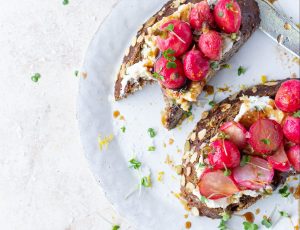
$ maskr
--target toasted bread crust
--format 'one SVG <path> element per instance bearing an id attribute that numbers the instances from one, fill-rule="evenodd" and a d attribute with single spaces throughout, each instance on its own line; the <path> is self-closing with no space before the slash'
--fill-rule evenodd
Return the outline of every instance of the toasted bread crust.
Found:
<path id="1" fill-rule="evenodd" d="M 269 82 L 263 85 L 258 85 L 242 91 L 227 98 L 219 103 L 200 120 L 187 141 L 189 148 L 194 150 L 197 155 L 195 162 L 190 162 L 189 158 L 183 160 L 184 169 L 183 174 L 185 184 L 192 183 L 196 188 L 198 182 L 197 173 L 195 172 L 194 165 L 197 164 L 201 154 L 201 145 L 204 143 L 209 143 L 211 138 L 215 136 L 218 132 L 219 128 L 223 123 L 234 120 L 240 109 L 242 103 L 239 98 L 244 95 L 249 96 L 268 96 L 274 99 L 277 92 L 282 82 L 287 81 L 284 80 Z M 220 213 L 225 212 L 230 213 L 247 208 L 263 197 L 261 195 L 254 197 L 243 195 L 241 198 L 239 203 L 229 205 L 225 210 L 221 208 L 209 208 L 203 203 L 184 186 L 182 186 L 181 191 L 183 198 L 187 201 L 189 206 L 197 208 L 201 216 L 206 216 L 212 218 L 221 218 Z M 284 173 L 276 171 L 271 185 L 274 190 L 281 184 L 285 183 L 287 177 L 296 173 L 295 171 L 291 171 Z M 200 131 L 203 135 L 198 135 Z"/>
<path id="2" fill-rule="evenodd" d="M 147 80 L 141 78 L 134 82 L 128 82 L 123 90 L 122 96 L 121 94 L 122 88 L 122 81 L 126 68 L 142 60 L 141 51 L 144 44 L 144 36 L 147 35 L 147 29 L 152 26 L 163 18 L 172 14 L 177 11 L 181 3 L 185 4 L 190 3 L 195 4 L 204 0 L 171 0 L 164 5 L 161 9 L 144 24 L 138 32 L 129 49 L 127 50 L 115 84 L 115 99 L 118 100 L 125 98 L 129 95 L 142 88 L 148 83 L 156 82 L 153 80 Z M 232 49 L 223 56 L 220 64 L 226 63 L 240 48 L 249 38 L 258 27 L 260 23 L 259 10 L 257 3 L 253 0 L 237 0 L 240 6 L 242 13 L 242 21 L 240 31 L 240 39 L 234 43 Z M 168 98 L 163 87 L 162 88 L 162 92 L 163 90 L 166 105 L 164 115 L 164 125 L 168 130 L 175 128 L 185 117 L 185 112 L 179 104 L 174 103 L 172 99 Z M 212 70 L 207 78 L 198 84 L 202 87 L 215 75 L 217 71 Z"/>

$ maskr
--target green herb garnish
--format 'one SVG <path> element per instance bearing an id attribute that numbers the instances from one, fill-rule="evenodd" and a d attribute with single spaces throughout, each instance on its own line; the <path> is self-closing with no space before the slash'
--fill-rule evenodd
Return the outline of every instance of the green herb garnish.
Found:
<path id="1" fill-rule="evenodd" d="M 240 162 L 240 166 L 242 167 L 249 163 L 250 161 L 250 156 L 248 155 L 243 155 L 243 156 Z"/>
<path id="2" fill-rule="evenodd" d="M 139 169 L 141 167 L 142 163 L 134 158 L 129 161 L 130 165 L 130 168 Z"/>
<path id="3" fill-rule="evenodd" d="M 248 222 L 243 222 L 244 228 L 244 230 L 258 230 L 258 225 L 254 223 Z"/>
<path id="4" fill-rule="evenodd" d="M 263 219 L 261 223 L 263 224 L 261 225 L 263 225 L 267 228 L 273 227 L 272 226 L 272 224 L 270 219 L 266 217 L 263 217 Z"/>
<path id="5" fill-rule="evenodd" d="M 226 223 L 227 222 L 222 219 L 218 227 L 220 230 L 227 230 L 228 228 L 226 224 Z"/>
<path id="6" fill-rule="evenodd" d="M 202 163 L 199 163 L 198 166 L 199 168 L 203 168 L 206 167 L 206 164 Z"/>
<path id="7" fill-rule="evenodd" d="M 156 147 L 154 146 L 150 146 L 149 148 L 148 146 L 148 151 L 155 151 L 156 149 Z"/>
<path id="8" fill-rule="evenodd" d="M 289 189 L 287 185 L 285 185 L 285 186 L 280 189 L 279 190 L 279 194 L 280 192 L 281 196 L 285 198 L 289 196 L 290 194 Z"/>
<path id="9" fill-rule="evenodd" d="M 218 14 L 219 17 L 223 17 L 224 16 L 224 12 L 223 11 L 219 11 Z"/>
<path id="10" fill-rule="evenodd" d="M 283 211 L 279 211 L 280 215 L 283 217 L 288 217 L 289 219 L 290 216 L 287 212 Z"/>
<path id="11" fill-rule="evenodd" d="M 166 30 L 171 32 L 174 31 L 174 24 L 169 24 L 166 28 Z"/>
<path id="12" fill-rule="evenodd" d="M 210 66 L 213 70 L 217 70 L 221 67 L 220 66 L 219 62 L 212 62 L 211 61 Z"/>
<path id="13" fill-rule="evenodd" d="M 231 39 L 234 40 L 238 39 L 237 38 L 237 34 L 236 33 L 232 33 L 231 35 Z"/>
<path id="14" fill-rule="evenodd" d="M 77 78 L 78 77 L 79 71 L 77 69 L 75 72 L 74 70 L 74 74 Z"/>
<path id="15" fill-rule="evenodd" d="M 226 224 L 226 222 L 230 219 L 230 215 L 228 213 L 225 212 L 220 214 L 222 217 L 222 219 L 218 227 L 220 230 L 227 230 L 228 228 Z"/>
<path id="16" fill-rule="evenodd" d="M 126 127 L 124 125 L 122 128 L 121 126 L 121 130 L 124 134 L 126 131 Z"/>
<path id="17" fill-rule="evenodd" d="M 31 78 L 32 81 L 34 82 L 38 82 L 41 77 L 42 76 L 38 73 L 35 73 Z"/>
<path id="18" fill-rule="evenodd" d="M 177 66 L 178 65 L 174 62 L 168 62 L 166 66 L 168 68 L 166 69 L 171 69 L 171 68 L 175 69 Z"/>
<path id="19" fill-rule="evenodd" d="M 174 61 L 177 59 L 173 56 L 175 53 L 175 51 L 171 49 L 168 49 L 162 53 L 165 59 L 167 59 L 169 61 Z"/>
<path id="20" fill-rule="evenodd" d="M 271 144 L 270 139 L 261 139 L 260 142 L 264 143 L 266 145 L 270 145 Z"/>
<path id="21" fill-rule="evenodd" d="M 231 10 L 233 6 L 233 4 L 231 3 L 227 3 L 226 6 L 226 8 Z"/>
<path id="22" fill-rule="evenodd" d="M 231 174 L 231 170 L 226 168 L 224 172 L 224 176 L 230 176 Z"/>
<path id="23" fill-rule="evenodd" d="M 154 129 L 153 128 L 149 128 L 148 131 L 149 134 L 151 138 L 154 138 L 156 135 L 156 133 Z"/>
<path id="24" fill-rule="evenodd" d="M 229 69 L 231 68 L 231 65 L 229 64 L 224 64 L 223 63 L 222 68 Z"/>
<path id="25" fill-rule="evenodd" d="M 153 77 L 160 80 L 164 80 L 164 77 L 158 73 L 156 72 L 154 72 L 153 75 Z"/>
<path id="26" fill-rule="evenodd" d="M 146 177 L 142 177 L 141 180 L 141 185 L 144 187 L 151 187 L 152 186 L 151 177 L 149 176 L 144 176 Z"/>
<path id="27" fill-rule="evenodd" d="M 207 198 L 205 197 L 200 195 L 200 200 L 202 203 L 206 203 L 207 202 Z"/>
<path id="28" fill-rule="evenodd" d="M 292 115 L 295 116 L 293 117 L 300 118 L 300 110 L 298 111 Z"/>
<path id="29" fill-rule="evenodd" d="M 63 5 L 68 5 L 69 4 L 69 0 L 63 0 Z"/>
<path id="30" fill-rule="evenodd" d="M 241 75 L 246 73 L 246 68 L 242 66 L 241 65 L 238 69 L 238 76 L 242 76 Z"/>
<path id="31" fill-rule="evenodd" d="M 217 104 L 213 101 L 210 101 L 208 104 L 212 107 L 213 107 Z"/>
<path id="32" fill-rule="evenodd" d="M 112 230 L 116 230 L 120 229 L 120 226 L 118 225 L 114 225 L 112 228 Z"/>

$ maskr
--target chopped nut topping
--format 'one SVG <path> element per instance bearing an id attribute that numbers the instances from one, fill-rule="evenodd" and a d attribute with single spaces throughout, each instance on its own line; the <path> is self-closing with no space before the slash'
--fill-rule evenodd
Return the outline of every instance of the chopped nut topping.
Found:
<path id="1" fill-rule="evenodd" d="M 188 182 L 185 187 L 187 188 L 185 189 L 189 192 L 191 192 L 195 189 L 195 185 L 193 183 L 189 182 Z"/>
<path id="2" fill-rule="evenodd" d="M 210 112 L 206 111 L 202 113 L 201 119 L 206 119 L 208 117 L 209 113 Z"/>
<path id="3" fill-rule="evenodd" d="M 176 167 L 175 165 L 175 170 L 178 175 L 181 175 L 183 170 L 182 165 L 177 165 Z"/>
<path id="4" fill-rule="evenodd" d="M 231 104 L 229 104 L 225 103 L 227 104 L 223 104 L 219 107 L 221 107 L 221 111 L 224 112 L 231 108 Z"/>
<path id="5" fill-rule="evenodd" d="M 257 91 L 257 87 L 253 87 L 252 90 L 253 93 L 256 93 Z"/>
<path id="6" fill-rule="evenodd" d="M 191 157 L 190 160 L 191 163 L 194 163 L 197 159 L 197 157 L 198 155 L 196 151 Z"/>
<path id="7" fill-rule="evenodd" d="M 190 176 L 191 172 L 191 167 L 187 167 L 186 170 L 186 176 Z"/>
<path id="8" fill-rule="evenodd" d="M 200 141 L 205 137 L 206 133 L 206 129 L 204 129 L 199 132 L 198 133 L 198 138 Z"/>
<path id="9" fill-rule="evenodd" d="M 195 141 L 196 137 L 196 133 L 194 132 L 193 132 L 190 137 L 191 142 L 192 141 Z"/>
<path id="10" fill-rule="evenodd" d="M 195 216 L 199 216 L 200 214 L 198 208 L 194 207 L 191 209 L 191 212 L 194 217 Z"/>
<path id="11" fill-rule="evenodd" d="M 181 185 L 182 187 L 185 186 L 186 182 L 185 176 L 183 174 L 181 177 Z"/>

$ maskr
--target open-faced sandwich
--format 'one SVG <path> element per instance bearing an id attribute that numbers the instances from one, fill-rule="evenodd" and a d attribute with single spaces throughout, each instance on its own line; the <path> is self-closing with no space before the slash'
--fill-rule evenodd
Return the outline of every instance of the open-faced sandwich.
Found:
<path id="1" fill-rule="evenodd" d="M 166 3 L 163 8 L 147 21 L 137 33 L 126 53 L 115 83 L 115 99 L 120 100 L 140 89 L 148 83 L 158 82 L 162 89 L 166 105 L 162 119 L 163 124 L 168 130 L 176 127 L 178 123 L 184 119 L 197 99 L 205 85 L 239 49 L 248 39 L 260 24 L 259 8 L 255 0 L 173 0 Z"/>
<path id="2" fill-rule="evenodd" d="M 183 173 L 181 181 L 181 189 L 182 197 L 186 200 L 194 215 L 201 215 L 213 218 L 220 218 L 223 212 L 230 214 L 246 208 L 276 189 L 280 184 L 284 184 L 287 177 L 300 172 L 300 79 L 288 79 L 287 80 L 275 81 L 256 86 L 240 92 L 215 105 L 211 112 L 205 112 L 204 116 L 190 135 L 185 146 L 185 153 L 183 157 Z"/>

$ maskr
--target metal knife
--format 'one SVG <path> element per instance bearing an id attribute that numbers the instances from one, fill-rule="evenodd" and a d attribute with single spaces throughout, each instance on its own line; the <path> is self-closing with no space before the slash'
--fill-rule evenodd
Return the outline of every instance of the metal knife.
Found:
<path id="1" fill-rule="evenodd" d="M 298 27 L 288 18 L 278 12 L 273 5 L 266 0 L 256 0 L 258 4 L 260 9 L 260 13 L 261 21 L 260 29 L 279 44 L 295 55 L 299 58 L 300 56 L 300 31 Z"/>

